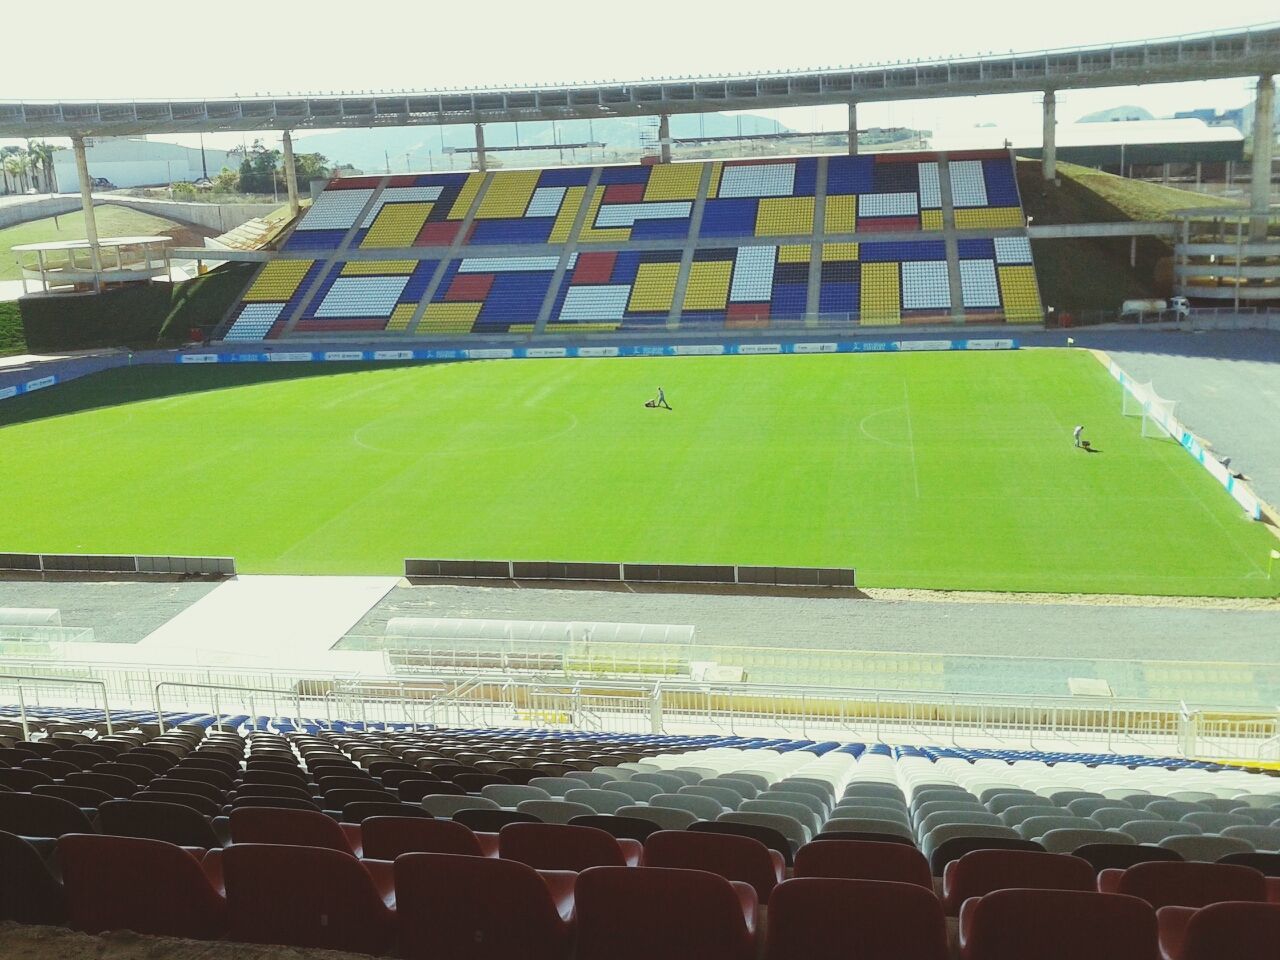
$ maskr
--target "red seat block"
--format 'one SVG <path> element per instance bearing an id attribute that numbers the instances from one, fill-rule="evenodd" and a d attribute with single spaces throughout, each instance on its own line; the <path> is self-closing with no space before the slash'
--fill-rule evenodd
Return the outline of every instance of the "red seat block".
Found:
<path id="1" fill-rule="evenodd" d="M 780 853 L 751 838 L 732 835 L 671 830 L 664 830 L 652 834 L 646 839 L 644 847 L 645 866 L 704 870 L 731 880 L 745 882 L 752 886 L 761 902 L 767 901 L 774 887 L 785 879 L 786 865 Z"/>
<path id="2" fill-rule="evenodd" d="M 795 862 L 795 877 L 805 877 L 885 881 L 913 884 L 933 892 L 933 883 L 928 860 L 913 846 L 889 842 L 841 840 L 819 840 L 807 844 L 798 851 Z"/>
<path id="3" fill-rule="evenodd" d="M 575 892 L 579 928 L 577 960 L 751 960 L 755 954 L 755 939 L 758 902 L 753 889 L 748 884 L 731 881 L 704 871 L 660 868 L 595 867 L 580 873 Z"/>
<path id="4" fill-rule="evenodd" d="M 1076 891 L 1005 889 L 966 901 L 961 908 L 959 926 L 961 960 L 1158 960 L 1156 915 L 1149 905 L 1135 897 Z"/>
<path id="5" fill-rule="evenodd" d="M 886 881 L 822 878 L 795 878 L 778 885 L 770 899 L 766 960 L 948 960 L 946 920 L 936 895 L 916 884 Z"/>
<path id="6" fill-rule="evenodd" d="M 499 834 L 499 855 L 504 859 L 516 860 L 540 870 L 563 870 L 580 871 L 597 866 L 633 866 L 639 863 L 641 846 L 637 842 L 616 839 L 606 832 L 592 827 L 541 823 L 513 823 L 503 827 Z"/>
<path id="7" fill-rule="evenodd" d="M 226 926 L 226 903 L 202 870 L 199 861 L 185 849 L 160 840 L 116 836 L 71 834 L 60 838 L 58 846 L 72 927 L 87 933 L 126 929 L 145 934 L 200 939 L 221 938 Z"/>
<path id="8" fill-rule="evenodd" d="M 1166 906 L 1202 907 L 1212 903 L 1227 901 L 1265 902 L 1268 896 L 1265 879 L 1261 872 L 1249 867 L 1215 863 L 1187 862 L 1148 862 L 1135 865 L 1123 871 L 1104 870 L 1098 877 L 1098 889 L 1103 892 L 1112 892 L 1141 898 L 1157 909 Z"/>
<path id="9" fill-rule="evenodd" d="M 395 908 L 360 861 L 349 854 L 329 849 L 302 846 L 238 843 L 221 851 L 221 866 L 226 889 L 229 939 L 245 942 L 343 950 L 372 954 L 387 953 L 395 939 Z"/>
<path id="10" fill-rule="evenodd" d="M 371 817 L 361 824 L 365 857 L 382 860 L 394 860 L 406 853 L 425 853 L 493 857 L 497 856 L 497 836 L 493 834 L 477 834 L 463 824 L 453 821 L 411 817 Z"/>
<path id="11" fill-rule="evenodd" d="M 525 864 L 501 859 L 443 854 L 410 853 L 399 856 L 394 864 L 400 955 L 409 960 L 431 960 L 438 957 L 454 960 L 563 960 L 569 955 L 574 914 L 573 886 L 577 876 L 567 872 L 541 874 Z"/>
<path id="12" fill-rule="evenodd" d="M 230 829 L 233 843 L 276 844 L 327 848 L 356 856 L 362 855 L 359 824 L 341 825 L 325 814 L 316 811 L 247 806 L 234 808 L 230 815 Z"/>

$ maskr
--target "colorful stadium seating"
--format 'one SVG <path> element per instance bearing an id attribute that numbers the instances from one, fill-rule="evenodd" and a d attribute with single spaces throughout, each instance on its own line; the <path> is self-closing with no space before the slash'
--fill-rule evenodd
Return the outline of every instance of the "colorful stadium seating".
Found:
<path id="1" fill-rule="evenodd" d="M 930 154 L 842 156 L 350 178 L 332 181 L 300 220 L 279 257 L 262 268 L 234 310 L 224 338 L 250 340 L 335 333 L 446 336 L 476 333 L 589 333 L 674 327 L 749 328 L 820 318 L 823 325 L 895 325 L 958 320 L 1037 322 L 1043 317 L 1011 159 L 1001 151 L 946 157 Z"/>

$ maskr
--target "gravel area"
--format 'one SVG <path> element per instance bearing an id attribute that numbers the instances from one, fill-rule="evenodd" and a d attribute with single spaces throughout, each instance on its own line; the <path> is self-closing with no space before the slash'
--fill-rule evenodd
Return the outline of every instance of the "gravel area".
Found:
<path id="1" fill-rule="evenodd" d="M 113 643 L 137 643 L 163 624 L 217 587 L 217 581 L 184 581 L 162 582 L 0 580 L 0 607 L 41 608 L 60 608 L 63 627 L 92 627 L 96 642 Z"/>

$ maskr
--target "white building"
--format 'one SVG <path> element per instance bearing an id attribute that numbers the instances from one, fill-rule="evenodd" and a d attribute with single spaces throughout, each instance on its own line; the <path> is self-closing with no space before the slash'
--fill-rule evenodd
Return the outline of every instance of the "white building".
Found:
<path id="1" fill-rule="evenodd" d="M 192 182 L 204 176 L 206 167 L 210 178 L 214 177 L 225 167 L 235 170 L 239 168 L 242 156 L 211 148 L 205 149 L 202 163 L 202 149 L 137 138 L 98 138 L 86 150 L 90 177 L 106 179 L 118 187 L 161 186 L 176 182 Z M 70 192 L 78 190 L 74 154 L 68 149 L 55 152 L 55 171 L 59 192 Z"/>

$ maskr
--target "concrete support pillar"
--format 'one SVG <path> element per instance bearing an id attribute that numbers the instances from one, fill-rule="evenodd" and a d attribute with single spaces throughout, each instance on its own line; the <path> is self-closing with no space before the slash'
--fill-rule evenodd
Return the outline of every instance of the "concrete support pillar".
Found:
<path id="1" fill-rule="evenodd" d="M 1056 95 L 1054 91 L 1049 90 L 1044 93 L 1043 104 L 1043 132 L 1042 165 L 1043 180 L 1052 181 L 1056 179 Z"/>
<path id="2" fill-rule="evenodd" d="M 481 172 L 487 171 L 487 161 L 485 149 L 485 137 L 483 124 L 475 123 L 475 134 L 477 165 L 477 169 Z"/>
<path id="3" fill-rule="evenodd" d="M 297 177 L 291 133 L 288 129 L 283 134 L 283 161 L 285 168 L 286 183 L 291 217 L 296 218 L 300 211 Z"/>
<path id="4" fill-rule="evenodd" d="M 1275 86 L 1273 76 L 1265 73 L 1258 79 L 1253 129 L 1250 238 L 1256 240 L 1266 239 L 1267 230 L 1267 211 L 1269 207 L 1271 171 L 1275 134 L 1273 121 L 1275 106 Z"/>
<path id="5" fill-rule="evenodd" d="M 89 245 L 91 265 L 94 272 L 98 274 L 102 270 L 99 244 L 92 195 L 92 181 L 89 174 L 83 136 L 73 136 L 72 139 L 86 229 L 86 238 Z M 100 280 L 95 279 L 95 288 L 100 288 Z"/>
<path id="6" fill-rule="evenodd" d="M 660 159 L 662 163 L 670 163 L 672 158 L 671 153 L 671 140 L 669 116 L 663 113 L 659 118 L 659 130 L 658 134 L 660 149 Z"/>
<path id="7" fill-rule="evenodd" d="M 853 156 L 858 155 L 857 116 L 857 103 L 851 100 L 848 105 L 848 155 Z"/>

